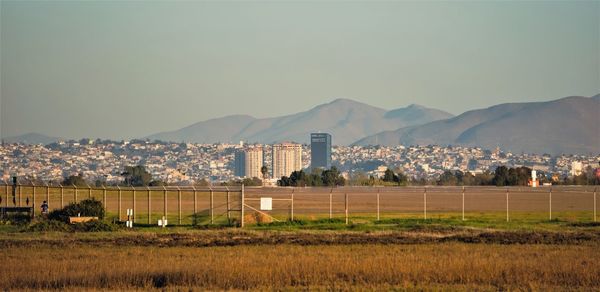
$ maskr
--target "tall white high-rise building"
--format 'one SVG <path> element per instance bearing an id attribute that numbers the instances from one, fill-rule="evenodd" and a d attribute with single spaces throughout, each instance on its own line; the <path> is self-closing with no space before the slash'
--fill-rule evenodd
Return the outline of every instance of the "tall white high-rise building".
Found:
<path id="1" fill-rule="evenodd" d="M 570 173 L 572 176 L 576 176 L 580 175 L 583 171 L 584 167 L 583 163 L 580 161 L 573 161 L 571 164 L 571 168 Z"/>
<path id="2" fill-rule="evenodd" d="M 235 172 L 234 172 L 236 176 L 253 178 L 252 177 L 262 178 L 261 169 L 263 165 L 263 151 L 261 147 L 252 147 L 247 149 L 239 151 L 235 153 Z"/>
<path id="3" fill-rule="evenodd" d="M 300 144 L 290 143 L 282 143 L 280 144 L 276 144 L 272 146 L 272 177 L 278 179 L 284 176 L 289 176 L 294 171 L 298 171 L 302 169 L 302 147 Z"/>

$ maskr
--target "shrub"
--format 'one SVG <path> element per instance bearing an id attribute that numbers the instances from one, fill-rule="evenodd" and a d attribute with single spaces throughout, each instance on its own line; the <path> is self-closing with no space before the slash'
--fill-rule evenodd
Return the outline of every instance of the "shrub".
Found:
<path id="1" fill-rule="evenodd" d="M 100 201 L 93 199 L 87 199 L 81 201 L 77 203 L 72 203 L 59 210 L 55 210 L 49 213 L 48 218 L 52 220 L 58 220 L 67 223 L 69 218 L 70 217 L 74 217 L 79 215 L 83 216 L 87 216 L 98 217 L 99 219 L 103 219 L 105 214 L 105 210 Z"/>
<path id="2" fill-rule="evenodd" d="M 39 221 L 32 224 L 27 227 L 24 231 L 33 232 L 59 231 L 71 231 L 71 226 L 60 221 L 52 220 L 42 220 L 44 221 Z"/>
<path id="3" fill-rule="evenodd" d="M 73 226 L 73 230 L 79 232 L 107 232 L 119 230 L 117 225 L 98 220 L 92 220 L 86 222 L 74 224 Z"/>
<path id="4" fill-rule="evenodd" d="M 31 217 L 29 214 L 19 213 L 10 213 L 5 216 L 5 218 L 3 218 L 3 222 L 5 222 L 5 224 L 9 224 L 24 225 L 29 224 L 31 221 Z"/>

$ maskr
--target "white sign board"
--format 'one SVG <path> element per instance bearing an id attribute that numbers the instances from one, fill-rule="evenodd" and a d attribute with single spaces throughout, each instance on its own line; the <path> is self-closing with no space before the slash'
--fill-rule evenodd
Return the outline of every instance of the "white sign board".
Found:
<path id="1" fill-rule="evenodd" d="M 265 210 L 269 211 L 272 210 L 272 198 L 270 197 L 261 197 L 260 200 L 260 208 L 261 210 Z"/>

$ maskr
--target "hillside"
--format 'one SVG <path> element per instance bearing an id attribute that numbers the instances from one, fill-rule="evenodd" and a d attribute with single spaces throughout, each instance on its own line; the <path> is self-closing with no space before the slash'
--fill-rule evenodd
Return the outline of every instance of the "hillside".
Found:
<path id="1" fill-rule="evenodd" d="M 414 105 L 390 111 L 347 99 L 337 99 L 329 103 L 317 106 L 307 111 L 279 117 L 259 119 L 243 115 L 230 116 L 201 122 L 178 130 L 151 135 L 145 138 L 164 141 L 208 143 L 221 142 L 237 142 L 241 140 L 250 142 L 267 143 L 286 141 L 293 141 L 303 143 L 309 142 L 311 132 L 326 132 L 332 134 L 334 145 L 347 145 L 362 137 L 382 131 L 395 129 L 452 117 L 452 115 L 440 110 Z"/>
<path id="2" fill-rule="evenodd" d="M 10 143 L 33 144 L 42 144 L 44 145 L 59 141 L 61 138 L 47 136 L 42 134 L 34 133 L 28 133 L 22 135 L 3 138 L 2 140 L 6 143 Z"/>
<path id="3" fill-rule="evenodd" d="M 436 121 L 421 125 L 401 128 L 393 131 L 385 131 L 359 140 L 353 144 L 360 145 L 425 145 L 429 144 L 477 146 L 491 149 L 498 146 L 502 149 L 517 152 L 528 152 L 558 154 L 563 153 L 578 153 L 582 154 L 595 153 L 600 153 L 600 94 L 590 98 L 573 96 L 547 102 L 518 103 L 502 104 L 483 109 L 469 111 L 449 119 Z"/>

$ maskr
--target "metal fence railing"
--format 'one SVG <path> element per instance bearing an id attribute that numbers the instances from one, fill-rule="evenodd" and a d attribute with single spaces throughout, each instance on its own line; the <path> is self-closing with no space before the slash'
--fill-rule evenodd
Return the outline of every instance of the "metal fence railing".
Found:
<path id="1" fill-rule="evenodd" d="M 415 187 L 339 187 L 335 188 L 317 187 L 226 187 L 222 186 L 208 187 L 176 186 L 162 187 L 93 187 L 34 185 L 6 185 L 0 185 L 0 207 L 32 207 L 34 216 L 39 216 L 41 202 L 46 201 L 50 210 L 62 208 L 68 204 L 93 197 L 103 203 L 109 220 L 125 221 L 128 208 L 133 212 L 131 220 L 136 224 L 156 224 L 159 219 L 167 219 L 170 225 L 191 225 L 218 224 L 241 225 L 253 222 L 251 217 L 260 214 L 275 220 L 301 219 L 305 220 L 328 219 L 341 219 L 347 223 L 365 220 L 381 220 L 393 218 L 454 218 L 458 220 L 492 219 L 501 220 L 541 220 L 556 219 L 597 221 L 597 190 L 595 186 L 558 186 L 533 188 L 527 187 L 443 187 L 437 186 Z M 261 198 L 268 198 L 273 205 L 268 211 L 261 208 Z"/>

